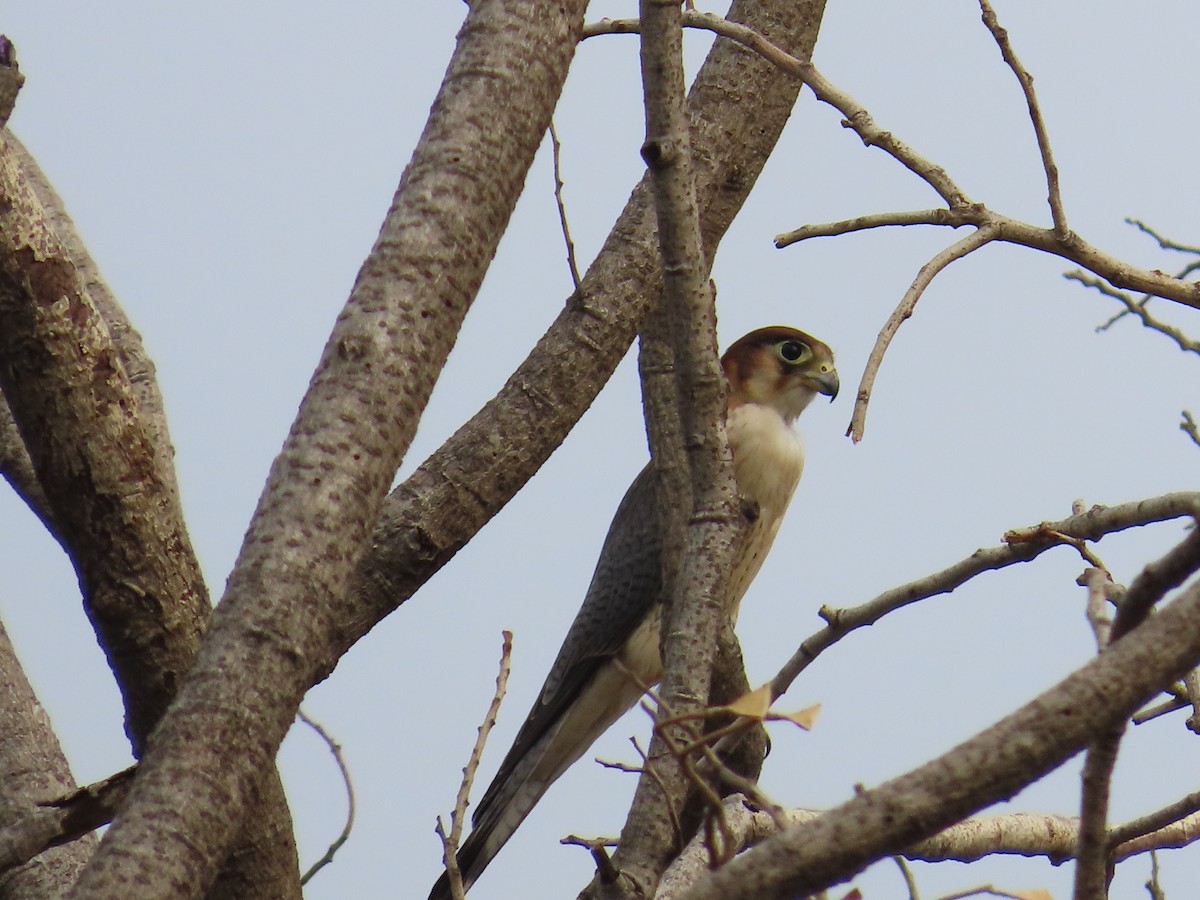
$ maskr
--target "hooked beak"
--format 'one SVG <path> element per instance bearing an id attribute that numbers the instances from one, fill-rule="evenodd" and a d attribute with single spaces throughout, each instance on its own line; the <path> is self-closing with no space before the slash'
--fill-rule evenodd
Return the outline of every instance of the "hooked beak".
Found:
<path id="1" fill-rule="evenodd" d="M 821 372 L 812 377 L 813 384 L 819 393 L 830 397 L 830 403 L 834 400 L 839 392 L 840 382 L 836 369 L 831 366 L 826 369 L 824 367 Z"/>

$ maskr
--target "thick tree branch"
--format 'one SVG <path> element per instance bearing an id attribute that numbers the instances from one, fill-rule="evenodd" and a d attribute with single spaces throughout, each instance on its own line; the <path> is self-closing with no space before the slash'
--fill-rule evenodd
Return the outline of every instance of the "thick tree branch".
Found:
<path id="1" fill-rule="evenodd" d="M 136 880 L 163 894 L 199 890 L 211 882 L 259 776 L 269 767 L 305 691 L 318 676 L 328 640 L 330 605 L 342 601 L 387 489 L 510 216 L 562 85 L 582 22 L 582 2 L 548 8 L 501 0 L 471 8 L 420 144 L 400 182 L 393 205 L 326 347 L 290 434 L 275 464 L 195 666 L 146 755 L 130 796 L 75 888 L 73 897 L 114 896 Z"/>
<path id="2" fill-rule="evenodd" d="M 707 703 L 727 580 L 738 532 L 738 508 L 730 456 L 723 429 L 725 395 L 715 338 L 716 314 L 701 237 L 686 110 L 679 4 L 657 0 L 642 0 L 641 61 L 646 113 L 646 140 L 642 148 L 653 186 L 664 286 L 657 312 L 647 318 L 642 353 L 648 428 L 654 464 L 659 475 L 658 500 L 667 536 L 664 546 L 662 651 L 664 672 L 658 716 L 687 714 Z M 613 863 L 624 879 L 604 886 L 601 896 L 648 896 L 680 842 L 672 824 L 679 822 L 692 780 L 679 759 L 667 751 L 669 744 L 689 742 L 691 733 L 678 723 L 653 736 L 646 765 L 655 771 L 643 773 Z M 655 345 L 663 346 L 662 361 L 653 362 Z"/>
<path id="3" fill-rule="evenodd" d="M 1082 774 L 1081 820 L 1074 890 L 1076 900 L 1083 900 L 1104 895 L 1111 876 L 1110 846 L 1108 841 L 1107 814 L 1112 778 L 1119 747 L 1126 725 L 1122 722 L 1098 735 L 1088 748 Z M 1187 538 L 1161 559 L 1147 565 L 1121 596 L 1108 643 L 1120 640 L 1144 622 L 1157 602 L 1169 591 L 1180 585 L 1200 567 L 1200 531 L 1193 529 Z"/>
<path id="4" fill-rule="evenodd" d="M 73 255 L 60 239 L 30 182 L 12 136 L 0 133 L 0 347 L 0 383 L 51 508 L 63 543 L 78 571 L 88 611 L 115 672 L 125 700 L 130 737 L 137 751 L 173 696 L 175 686 L 193 660 L 209 610 L 207 592 L 182 519 L 172 472 L 163 470 L 153 445 L 159 437 L 143 424 L 138 401 L 107 323 L 77 272 Z"/>
<path id="5" fill-rule="evenodd" d="M 1021 709 L 930 763 L 872 790 L 868 790 L 807 825 L 789 829 L 739 857 L 698 884 L 687 897 L 732 899 L 803 895 L 850 877 L 872 861 L 932 835 L 978 809 L 1005 798 L 1065 762 L 1097 735 L 1123 721 L 1148 698 L 1196 664 L 1200 656 L 1200 584 L 1193 584 L 1160 612 L 1099 656 Z"/>
<path id="6" fill-rule="evenodd" d="M 1045 858 L 1056 866 L 1075 857 L 1079 820 L 1071 817 L 1024 813 L 975 817 L 957 823 L 898 852 L 900 857 L 911 861 L 968 863 L 993 855 L 1015 855 Z M 826 813 L 795 808 L 772 814 L 737 794 L 724 799 L 722 806 L 731 852 L 740 852 L 778 834 L 782 829 L 813 823 Z M 1176 815 L 1137 833 L 1137 839 L 1127 840 L 1120 838 L 1128 826 L 1113 829 L 1110 835 L 1117 861 L 1157 849 L 1175 848 L 1200 839 L 1200 832 L 1182 815 Z M 655 900 L 674 900 L 709 872 L 711 852 L 703 833 L 694 838 L 664 874 Z M 1150 818 L 1128 824 L 1139 826 Z"/>
<path id="7" fill-rule="evenodd" d="M 0 822 L 10 822 L 34 812 L 39 804 L 72 791 L 75 783 L 50 721 L 27 680 L 4 627 L 0 623 Z M 20 900 L 57 896 L 64 885 L 75 881 L 95 846 L 94 837 L 42 855 L 37 863 L 9 872 L 10 866 L 0 868 L 0 893 L 8 900 Z M 45 843 L 27 829 L 20 832 L 26 849 L 12 865 L 21 865 L 45 848 Z M 5 832 L 0 831 L 0 853 L 3 853 Z"/>
<path id="8" fill-rule="evenodd" d="M 341 653 L 417 590 L 514 496 L 563 440 L 615 369 L 640 327 L 645 310 L 661 289 L 661 273 L 647 183 L 638 186 L 577 291 L 541 340 L 496 397 L 431 456 L 388 499 L 347 605 L 334 624 L 338 635 L 325 664 L 330 671 Z M 745 200 L 791 112 L 799 86 L 779 79 L 772 66 L 732 43 L 717 40 L 694 83 L 690 95 L 692 149 L 706 258 L 711 259 L 722 236 Z M 768 0 L 737 0 L 729 13 L 800 52 L 811 52 L 824 6 L 820 0 L 782 7 Z"/>
<path id="9" fill-rule="evenodd" d="M 17 447 L 12 428 L 4 428 L 11 473 L 23 472 L 25 447 L 42 494 L 26 479 L 22 492 L 70 555 L 83 589 L 84 604 L 121 689 L 127 713 L 127 729 L 137 755 L 194 659 L 210 610 L 207 591 L 182 517 L 161 396 L 140 340 L 108 290 L 47 179 L 11 133 L 0 131 L 0 304 L 0 382 L 22 442 Z M 299 892 L 294 839 L 280 782 L 275 775 L 262 786 L 261 810 L 220 878 L 224 896 L 293 896 Z"/>

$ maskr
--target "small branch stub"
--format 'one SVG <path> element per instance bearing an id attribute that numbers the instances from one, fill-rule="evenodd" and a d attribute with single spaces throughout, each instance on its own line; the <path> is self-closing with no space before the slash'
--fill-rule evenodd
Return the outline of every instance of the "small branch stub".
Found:
<path id="1" fill-rule="evenodd" d="M 650 169 L 662 171 L 678 160 L 677 148 L 669 141 L 653 140 L 648 140 L 640 147 L 640 155 Z"/>

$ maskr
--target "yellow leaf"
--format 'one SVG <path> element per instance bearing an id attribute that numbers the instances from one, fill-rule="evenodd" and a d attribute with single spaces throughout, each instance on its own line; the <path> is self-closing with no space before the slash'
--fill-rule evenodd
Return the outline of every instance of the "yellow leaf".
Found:
<path id="1" fill-rule="evenodd" d="M 737 715 L 763 719 L 771 705 L 771 696 L 770 685 L 766 684 L 759 688 L 741 696 L 725 707 L 729 712 Z"/>
<path id="2" fill-rule="evenodd" d="M 786 720 L 792 722 L 804 730 L 811 730 L 819 715 L 821 708 L 820 703 L 790 714 L 778 714 L 772 717 Z"/>
<path id="3" fill-rule="evenodd" d="M 1049 891 L 1042 889 L 1032 889 L 1032 890 L 1017 892 L 1014 896 L 1023 900 L 1054 900 Z"/>

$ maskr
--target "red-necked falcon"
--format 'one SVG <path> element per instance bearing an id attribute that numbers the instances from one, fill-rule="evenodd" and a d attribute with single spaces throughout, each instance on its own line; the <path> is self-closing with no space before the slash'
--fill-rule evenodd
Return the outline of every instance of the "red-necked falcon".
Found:
<path id="1" fill-rule="evenodd" d="M 618 508 L 607 535 L 589 589 L 537 699 L 473 817 L 473 830 L 457 854 L 464 885 L 469 888 L 550 786 L 616 720 L 641 698 L 641 684 L 653 685 L 663 677 L 659 645 L 661 610 L 661 537 L 653 468 L 648 465 L 635 479 Z M 745 536 L 728 583 L 727 611 L 734 621 L 741 600 L 771 547 L 804 466 L 803 445 L 792 424 L 818 394 L 835 398 L 840 385 L 829 346 L 792 327 L 772 326 L 751 332 L 732 344 L 721 361 L 728 388 L 727 432 L 739 493 L 758 513 Z M 451 896 L 445 873 L 431 892 L 431 900 L 445 900 Z"/>

